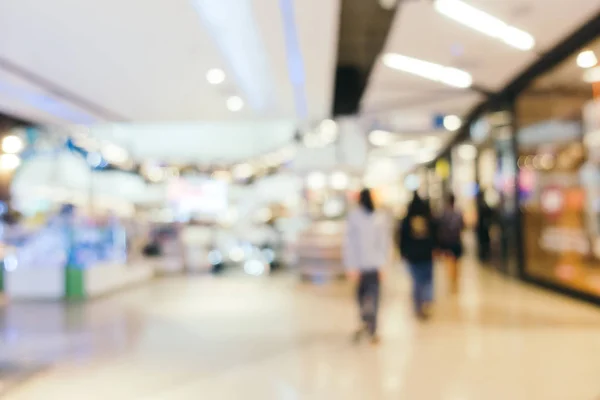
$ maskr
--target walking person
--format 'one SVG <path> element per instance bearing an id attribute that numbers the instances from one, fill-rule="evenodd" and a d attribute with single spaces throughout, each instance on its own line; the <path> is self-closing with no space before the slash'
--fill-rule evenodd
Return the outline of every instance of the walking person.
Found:
<path id="1" fill-rule="evenodd" d="M 415 313 L 419 319 L 426 319 L 430 316 L 433 299 L 433 257 L 436 246 L 436 225 L 432 217 L 429 205 L 415 193 L 413 198 L 408 207 L 407 214 L 400 225 L 400 231 L 397 237 L 400 241 L 399 246 L 402 258 L 406 260 L 413 284 L 412 294 Z"/>
<path id="2" fill-rule="evenodd" d="M 356 294 L 359 307 L 360 325 L 353 338 L 358 341 L 367 334 L 374 345 L 380 341 L 377 332 L 377 323 L 380 293 L 380 285 L 382 277 L 382 268 L 386 265 L 390 251 L 390 235 L 388 231 L 385 216 L 376 210 L 371 193 L 368 189 L 363 189 L 360 194 L 358 207 L 349 213 L 343 247 L 344 262 L 350 279 L 356 284 Z"/>
<path id="3" fill-rule="evenodd" d="M 462 213 L 456 208 L 454 195 L 450 195 L 446 202 L 444 210 L 438 222 L 438 246 L 442 257 L 446 266 L 449 278 L 451 293 L 457 293 L 459 288 L 460 272 L 460 259 L 463 253 L 462 234 L 464 227 L 464 219 Z"/>

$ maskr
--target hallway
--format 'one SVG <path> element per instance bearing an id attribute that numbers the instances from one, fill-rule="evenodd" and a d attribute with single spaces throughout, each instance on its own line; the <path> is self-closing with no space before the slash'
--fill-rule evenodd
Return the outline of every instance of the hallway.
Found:
<path id="1" fill-rule="evenodd" d="M 207 277 L 199 276 L 167 279 L 83 306 L 64 307 L 57 304 L 24 303 L 8 305 L 1 316 L 0 366 L 5 361 L 35 370 L 26 381 L 11 387 L 4 381 L 8 400 L 63 399 L 159 400 L 200 399 L 220 400 L 239 399 L 339 399 L 492 400 L 519 399 L 594 400 L 600 396 L 600 357 L 600 313 L 599 309 L 504 279 L 467 263 L 461 293 L 456 299 L 446 294 L 442 270 L 438 275 L 438 302 L 434 319 L 424 325 L 414 321 L 410 311 L 407 276 L 398 270 L 386 278 L 382 312 L 382 345 L 352 345 L 349 339 L 356 318 L 351 288 L 345 283 L 317 286 L 301 284 L 291 276 L 252 279 L 244 276 Z"/>

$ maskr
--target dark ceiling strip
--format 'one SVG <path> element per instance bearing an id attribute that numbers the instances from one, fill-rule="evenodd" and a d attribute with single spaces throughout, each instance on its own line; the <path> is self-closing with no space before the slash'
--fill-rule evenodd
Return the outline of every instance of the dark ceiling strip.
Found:
<path id="1" fill-rule="evenodd" d="M 89 112 L 94 116 L 102 118 L 111 121 L 126 121 L 126 118 L 86 99 L 28 70 L 7 59 L 0 57 L 0 68 L 6 71 L 22 78 L 56 96 L 68 102 Z"/>
<path id="2" fill-rule="evenodd" d="M 478 119 L 485 112 L 508 102 L 512 101 L 521 93 L 538 77 L 549 71 L 571 56 L 574 52 L 600 36 L 600 12 L 553 48 L 545 53 L 507 85 L 504 89 L 493 95 L 472 109 L 464 120 L 464 124 L 456 137 L 441 154 L 440 157 L 448 156 L 452 147 L 458 143 L 469 138 L 469 131 L 470 125 Z M 433 165 L 435 161 L 429 164 Z"/>
<path id="3" fill-rule="evenodd" d="M 385 44 L 396 13 L 397 7 L 390 10 L 383 8 L 376 0 L 341 0 L 341 5 L 337 53 L 337 66 L 336 71 L 333 103 L 332 107 L 333 115 L 352 115 L 358 113 L 361 99 L 373 67 L 379 56 Z"/>

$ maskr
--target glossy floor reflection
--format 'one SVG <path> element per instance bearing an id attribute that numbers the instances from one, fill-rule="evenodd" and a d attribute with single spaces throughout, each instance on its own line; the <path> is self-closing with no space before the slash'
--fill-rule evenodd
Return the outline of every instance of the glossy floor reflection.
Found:
<path id="1" fill-rule="evenodd" d="M 301 284 L 289 276 L 253 279 L 243 276 L 171 278 L 84 306 L 65 307 L 54 304 L 11 304 L 1 314 L 0 362 L 13 362 L 24 366 L 52 365 L 2 397 L 11 400 L 64 399 L 159 400 L 200 399 L 215 400 L 378 399 L 441 400 L 598 399 L 600 395 L 600 309 L 508 281 L 467 262 L 459 297 L 445 294 L 443 272 L 438 277 L 438 303 L 434 320 L 424 325 L 414 322 L 408 302 L 408 287 L 404 273 L 391 274 L 386 280 L 382 313 L 382 344 L 376 348 L 367 345 L 351 346 L 349 338 L 355 322 L 355 309 L 350 288 L 344 283 L 319 286 Z"/>

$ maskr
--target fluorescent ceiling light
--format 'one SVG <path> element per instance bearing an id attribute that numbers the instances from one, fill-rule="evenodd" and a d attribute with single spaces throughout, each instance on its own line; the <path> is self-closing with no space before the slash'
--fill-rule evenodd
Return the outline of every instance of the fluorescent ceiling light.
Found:
<path id="1" fill-rule="evenodd" d="M 238 96 L 232 96 L 227 99 L 227 107 L 230 111 L 235 112 L 242 110 L 244 106 L 244 101 Z"/>
<path id="2" fill-rule="evenodd" d="M 520 50 L 531 50 L 535 44 L 535 39 L 531 34 L 511 26 L 499 19 L 460 0 L 435 0 L 434 5 L 435 9 L 440 13 L 468 27 L 494 38 L 499 39 L 511 46 Z"/>
<path id="3" fill-rule="evenodd" d="M 454 87 L 465 88 L 471 87 L 472 81 L 472 76 L 467 72 L 462 70 L 433 63 L 393 53 L 384 54 L 383 60 L 384 64 L 389 67 L 398 70 L 409 73 L 428 79 L 449 85 Z"/>
<path id="4" fill-rule="evenodd" d="M 387 131 L 381 130 L 373 130 L 369 135 L 369 140 L 372 145 L 377 146 L 384 146 L 388 144 L 389 144 L 391 137 L 391 133 Z"/>
<path id="5" fill-rule="evenodd" d="M 580 67 L 585 69 L 595 67 L 598 63 L 597 57 L 596 57 L 594 52 L 590 50 L 587 50 L 582 52 L 578 54 L 577 59 L 577 65 Z"/>
<path id="6" fill-rule="evenodd" d="M 462 125 L 462 121 L 459 116 L 453 115 L 448 115 L 444 117 L 443 122 L 443 126 L 449 131 L 454 131 L 458 130 L 461 126 Z"/>
<path id="7" fill-rule="evenodd" d="M 220 84 L 224 82 L 226 76 L 223 70 L 216 68 L 215 68 L 208 71 L 206 77 L 207 81 L 211 84 L 216 85 Z"/>

